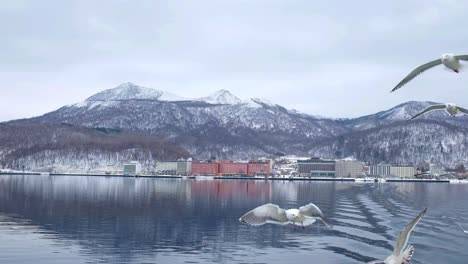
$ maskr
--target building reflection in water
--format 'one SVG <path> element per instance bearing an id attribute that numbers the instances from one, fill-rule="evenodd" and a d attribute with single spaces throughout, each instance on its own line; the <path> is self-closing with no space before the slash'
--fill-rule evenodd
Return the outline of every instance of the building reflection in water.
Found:
<path id="1" fill-rule="evenodd" d="M 144 262 L 166 257 L 173 259 L 193 254 L 208 259 L 200 262 L 247 262 L 239 256 L 249 252 L 265 254 L 266 249 L 271 256 L 283 251 L 304 249 L 303 256 L 317 255 L 317 250 L 341 257 L 352 258 L 360 263 L 370 260 L 366 253 L 376 249 L 387 251 L 395 234 L 388 232 L 400 229 L 401 221 L 408 221 L 417 209 L 429 205 L 440 209 L 431 211 L 441 213 L 454 207 L 463 207 L 463 203 L 456 203 L 467 191 L 461 186 L 431 184 L 361 184 L 330 182 L 223 180 L 199 180 L 98 177 L 76 177 L 22 176 L 0 176 L 0 229 L 15 222 L 20 229 L 39 234 L 45 234 L 57 244 L 72 244 L 80 246 L 82 255 L 112 263 Z M 238 218 L 244 213 L 259 205 L 271 202 L 290 209 L 312 202 L 318 205 L 336 228 L 328 229 L 319 223 L 295 234 L 286 226 L 266 225 L 259 228 L 248 227 L 239 223 Z M 23 247 L 28 248 L 26 239 Z M 234 261 L 235 256 L 241 260 Z M 311 244 L 315 251 L 310 250 Z"/>

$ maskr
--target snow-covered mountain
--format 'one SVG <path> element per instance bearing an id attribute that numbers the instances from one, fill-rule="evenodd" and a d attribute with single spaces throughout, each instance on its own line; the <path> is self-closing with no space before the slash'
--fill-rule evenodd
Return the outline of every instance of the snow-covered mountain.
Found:
<path id="1" fill-rule="evenodd" d="M 207 97 L 172 101 L 162 100 L 160 95 L 166 92 L 141 87 L 131 84 L 123 84 L 115 88 L 97 94 L 80 103 L 64 107 L 36 118 L 15 121 L 19 123 L 59 124 L 63 123 L 87 127 L 98 127 L 115 128 L 134 131 L 142 131 L 167 138 L 189 150 L 198 157 L 203 158 L 214 155 L 221 157 L 235 156 L 241 158 L 249 158 L 251 153 L 264 154 L 280 152 L 286 150 L 292 151 L 298 148 L 305 152 L 303 143 L 321 137 L 327 137 L 337 135 L 350 130 L 336 121 L 323 119 L 289 110 L 281 106 L 258 99 L 248 100 L 241 100 L 227 91 L 222 90 Z"/>
<path id="2" fill-rule="evenodd" d="M 429 106 L 440 103 L 425 101 L 409 101 L 396 106 L 390 109 L 373 114 L 352 119 L 342 119 L 341 122 L 354 130 L 364 130 L 380 126 L 388 125 L 390 123 L 401 121 L 406 121 Z M 433 111 L 418 117 L 418 120 L 435 120 L 442 121 L 459 126 L 468 126 L 468 116 L 462 116 L 454 118 L 447 115 L 446 111 Z"/>
<path id="3" fill-rule="evenodd" d="M 468 129 L 461 127 L 457 127 L 440 121 L 418 120 L 414 122 L 397 122 L 384 126 L 325 139 L 313 146 L 309 152 L 310 155 L 331 158 L 340 158 L 352 156 L 358 159 L 374 163 L 382 162 L 407 163 L 417 164 L 422 162 L 441 163 L 450 166 L 468 163 Z"/>
<path id="4" fill-rule="evenodd" d="M 187 99 L 171 93 L 151 88 L 144 87 L 136 85 L 130 82 L 126 82 L 114 88 L 105 90 L 94 95 L 88 98 L 85 102 L 117 101 L 122 100 L 148 100 L 171 101 L 182 101 Z"/>
<path id="5" fill-rule="evenodd" d="M 226 90 L 220 90 L 206 97 L 203 97 L 196 100 L 201 101 L 203 101 L 212 104 L 226 104 L 233 105 L 245 103 L 244 101 L 243 101 Z"/>
<path id="6" fill-rule="evenodd" d="M 57 110 L 35 118 L 12 121 L 6 124 L 11 126 L 24 125 L 57 125 L 64 124 L 92 128 L 105 128 L 146 134 L 168 141 L 188 151 L 195 158 L 249 158 L 272 155 L 277 153 L 306 154 L 320 154 L 327 157 L 343 157 L 352 156 L 360 158 L 365 161 L 410 162 L 437 160 L 449 164 L 465 161 L 466 139 L 462 136 L 468 126 L 468 117 L 451 118 L 442 111 L 432 112 L 412 122 L 406 120 L 433 103 L 429 102 L 407 102 L 385 111 L 353 119 L 329 119 L 301 113 L 263 99 L 240 99 L 224 89 L 205 97 L 190 99 L 159 90 L 142 87 L 128 82 L 111 89 L 106 90 L 90 97 L 83 102 L 63 107 Z M 452 147 L 432 148 L 439 145 Z"/>

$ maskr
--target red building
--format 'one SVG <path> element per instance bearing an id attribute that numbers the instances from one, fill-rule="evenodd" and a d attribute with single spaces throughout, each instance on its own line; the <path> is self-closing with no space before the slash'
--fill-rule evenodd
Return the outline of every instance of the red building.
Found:
<path id="1" fill-rule="evenodd" d="M 214 175 L 218 176 L 229 175 L 247 175 L 251 176 L 258 175 L 267 175 L 271 174 L 271 160 L 251 160 L 247 163 L 235 162 L 231 160 L 216 160 L 218 161 L 207 162 L 193 161 L 192 166 L 192 175 Z"/>
<path id="2" fill-rule="evenodd" d="M 250 160 L 248 164 L 248 174 L 249 176 L 253 176 L 258 174 L 267 175 L 271 174 L 271 164 L 270 160 Z"/>
<path id="3" fill-rule="evenodd" d="M 233 163 L 233 160 L 216 160 L 216 162 L 221 163 Z"/>
<path id="4" fill-rule="evenodd" d="M 228 162 L 230 163 L 225 162 L 219 164 L 219 175 L 242 175 L 242 174 L 246 175 L 248 170 L 248 164 L 246 163 L 240 163 Z"/>
<path id="5" fill-rule="evenodd" d="M 192 174 L 195 175 L 218 175 L 219 169 L 219 165 L 221 164 L 214 162 L 199 162 L 196 161 L 192 162 Z"/>

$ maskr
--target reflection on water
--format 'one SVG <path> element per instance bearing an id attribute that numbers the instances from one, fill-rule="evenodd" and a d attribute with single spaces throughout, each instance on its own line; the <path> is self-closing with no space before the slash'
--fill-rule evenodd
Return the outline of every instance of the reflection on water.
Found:
<path id="1" fill-rule="evenodd" d="M 428 212 L 413 234 L 410 241 L 416 248 L 414 263 L 466 263 L 468 240 L 454 223 L 468 223 L 467 207 L 468 185 L 405 183 L 365 184 L 324 182 L 216 181 L 201 181 L 174 179 L 115 178 L 103 177 L 0 176 L 0 263 L 286 263 L 296 262 L 311 263 L 362 263 L 379 258 L 383 259 L 391 253 L 394 239 L 405 225 L 424 207 L 430 207 Z M 251 209 L 268 201 L 287 208 L 314 202 L 322 209 L 334 227 L 329 229 L 319 223 L 310 226 L 303 230 L 292 231 L 290 227 L 270 225 L 255 227 L 241 225 L 238 221 L 239 216 Z"/>

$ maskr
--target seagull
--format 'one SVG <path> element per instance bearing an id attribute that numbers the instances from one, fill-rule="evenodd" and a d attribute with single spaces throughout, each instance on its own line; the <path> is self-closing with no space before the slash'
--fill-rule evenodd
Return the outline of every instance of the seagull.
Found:
<path id="1" fill-rule="evenodd" d="M 468 61 L 468 55 L 443 54 L 440 59 L 435 60 L 422 65 L 418 67 L 411 72 L 401 81 L 393 88 L 391 92 L 393 92 L 400 88 L 413 79 L 418 75 L 429 69 L 438 65 L 443 64 L 447 68 L 457 73 L 460 71 L 463 66 L 460 62 L 460 60 L 464 61 Z"/>
<path id="2" fill-rule="evenodd" d="M 404 264 L 409 263 L 414 253 L 414 247 L 411 245 L 407 246 L 408 241 L 411 233 L 417 224 L 425 214 L 428 208 L 425 208 L 409 225 L 405 227 L 398 237 L 395 244 L 393 253 L 389 256 L 383 261 L 373 261 L 368 264 Z"/>
<path id="3" fill-rule="evenodd" d="M 258 226 L 267 223 L 277 224 L 282 225 L 293 224 L 293 228 L 295 228 L 295 225 L 301 225 L 304 230 L 305 226 L 310 225 L 314 223 L 317 219 L 322 221 L 327 227 L 332 227 L 324 219 L 324 215 L 320 209 L 314 204 L 310 203 L 297 209 L 290 209 L 286 210 L 281 208 L 277 205 L 269 203 L 268 204 L 262 205 L 246 213 L 238 219 L 241 222 L 250 225 Z"/>
<path id="4" fill-rule="evenodd" d="M 468 231 L 463 228 L 460 224 L 457 224 L 462 230 L 464 233 L 464 234 L 468 235 Z"/>
<path id="5" fill-rule="evenodd" d="M 412 117 L 410 120 L 412 120 L 418 117 L 419 116 L 431 111 L 436 110 L 445 109 L 448 114 L 454 117 L 455 116 L 459 113 L 468 114 L 468 110 L 453 103 L 446 103 L 448 104 L 443 104 L 433 105 L 428 107 L 421 112 Z"/>

